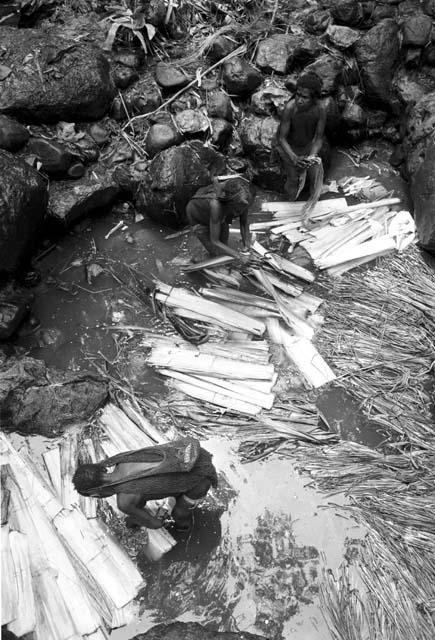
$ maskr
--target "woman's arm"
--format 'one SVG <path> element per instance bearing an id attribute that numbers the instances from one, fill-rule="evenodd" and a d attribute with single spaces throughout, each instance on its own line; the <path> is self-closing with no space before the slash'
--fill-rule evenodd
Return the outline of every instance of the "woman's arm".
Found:
<path id="1" fill-rule="evenodd" d="M 326 113 L 324 108 L 320 106 L 320 111 L 315 134 L 309 155 L 317 155 L 322 147 L 324 140 L 324 136 L 326 121 Z"/>
<path id="2" fill-rule="evenodd" d="M 137 523 L 150 529 L 158 529 L 163 527 L 163 521 L 153 516 L 145 509 L 139 508 L 137 505 L 140 499 L 139 495 L 133 494 L 129 494 L 121 493 L 117 495 L 117 506 L 122 512 L 132 517 Z"/>
<path id="3" fill-rule="evenodd" d="M 210 207 L 210 222 L 209 229 L 210 243 L 216 251 L 217 255 L 224 253 L 238 259 L 239 254 L 229 246 L 220 241 L 221 229 L 223 223 L 224 213 L 222 206 L 217 200 L 212 200 Z"/>
<path id="4" fill-rule="evenodd" d="M 240 231 L 243 245 L 245 250 L 249 249 L 251 244 L 249 225 L 248 212 L 248 208 L 247 208 L 240 217 Z"/>

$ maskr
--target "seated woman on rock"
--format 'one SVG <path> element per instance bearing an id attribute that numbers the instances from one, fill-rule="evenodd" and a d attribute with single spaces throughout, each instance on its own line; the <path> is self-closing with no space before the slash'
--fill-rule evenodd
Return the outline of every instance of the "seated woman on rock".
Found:
<path id="1" fill-rule="evenodd" d="M 189 530 L 192 518 L 191 511 L 200 499 L 206 495 L 211 486 L 217 487 L 217 477 L 211 454 L 201 447 L 198 440 L 191 438 L 182 438 L 172 442 L 118 454 L 95 464 L 83 464 L 78 467 L 73 477 L 74 488 L 83 496 L 103 498 L 116 494 L 118 508 L 129 516 L 125 522 L 129 527 L 144 526 L 150 529 L 157 529 L 164 526 L 164 520 L 153 516 L 144 508 L 148 500 L 157 500 L 173 496 L 176 500 L 172 513 L 177 530 Z"/>
<path id="2" fill-rule="evenodd" d="M 306 219 L 319 198 L 323 182 L 323 167 L 322 158 L 326 161 L 327 145 L 325 138 L 325 131 L 326 113 L 319 101 L 322 84 L 318 76 L 312 72 L 298 77 L 295 96 L 287 103 L 282 114 L 277 136 L 277 150 L 281 158 L 286 177 L 285 189 L 291 201 L 295 201 L 305 186 L 305 182 L 308 176 L 310 191 L 310 197 L 304 208 L 304 218 Z"/>
<path id="3" fill-rule="evenodd" d="M 212 256 L 228 255 L 236 258 L 240 257 L 239 253 L 228 246 L 230 225 L 236 217 L 240 220 L 240 230 L 244 251 L 248 250 L 250 246 L 250 240 L 248 216 L 248 210 L 253 198 L 249 182 L 246 178 L 236 177 L 227 179 L 221 183 L 214 177 L 213 184 L 199 189 L 187 204 L 186 213 L 189 224 L 196 227 L 196 233 L 198 238 Z"/>

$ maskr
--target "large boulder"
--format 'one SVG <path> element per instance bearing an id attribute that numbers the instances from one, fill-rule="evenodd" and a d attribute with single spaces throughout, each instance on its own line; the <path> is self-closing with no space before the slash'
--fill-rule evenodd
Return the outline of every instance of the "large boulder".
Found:
<path id="1" fill-rule="evenodd" d="M 25 127 L 16 121 L 4 115 L 0 115 L 0 148 L 9 151 L 16 151 L 25 145 L 29 138 L 29 133 L 26 127 Z"/>
<path id="2" fill-rule="evenodd" d="M 4 53 L 2 63 L 11 69 L 11 74 L 1 83 L 0 102 L 0 113 L 17 117 L 20 120 L 28 122 L 44 122 L 92 120 L 102 117 L 108 110 L 115 92 L 108 61 L 101 51 L 92 45 L 80 43 L 64 38 L 54 27 L 46 30 L 0 27 L 0 40 Z"/>
<path id="3" fill-rule="evenodd" d="M 435 91 L 422 96 L 410 110 L 407 124 L 406 137 L 407 144 L 410 149 L 414 148 L 421 142 L 425 143 L 435 132 Z"/>
<path id="4" fill-rule="evenodd" d="M 263 86 L 251 96 L 251 105 L 253 110 L 256 115 L 264 116 L 273 115 L 281 116 L 285 106 L 292 96 L 290 92 L 283 88 L 277 86 L 271 85 L 269 86 Z"/>
<path id="5" fill-rule="evenodd" d="M 18 270 L 31 256 L 36 247 L 38 235 L 43 223 L 46 211 L 48 198 L 48 185 L 42 176 L 21 159 L 16 158 L 6 151 L 0 151 L 0 272 L 12 273 Z"/>
<path id="6" fill-rule="evenodd" d="M 421 246 L 435 253 L 435 91 L 422 97 L 410 110 L 408 118 L 404 148 L 406 155 L 406 170 L 410 181 L 411 193 L 414 205 L 414 214 Z"/>
<path id="7" fill-rule="evenodd" d="M 184 221 L 185 209 L 187 203 L 199 187 L 205 186 L 211 182 L 211 173 L 221 173 L 225 171 L 225 160 L 222 155 L 198 141 L 193 141 L 163 151 L 154 157 L 140 183 L 136 196 L 136 207 L 158 222 L 169 225 L 176 225 Z"/>
<path id="8" fill-rule="evenodd" d="M 109 209 L 114 203 L 121 191 L 120 187 L 115 181 L 110 172 L 103 167 L 93 166 L 83 177 L 73 183 L 69 181 L 59 181 L 51 183 L 48 210 L 49 217 L 66 227 L 80 219 L 96 212 Z"/>
<path id="9" fill-rule="evenodd" d="M 220 632 L 207 628 L 196 622 L 190 622 L 186 623 L 177 621 L 169 624 L 160 624 L 153 627 L 145 633 L 135 636 L 132 640 L 265 640 L 262 636 L 256 635 L 246 632 Z"/>
<path id="10" fill-rule="evenodd" d="M 377 106 L 391 106 L 392 96 L 392 84 L 393 74 L 399 58 L 399 28 L 395 20 L 387 19 L 382 21 L 364 34 L 355 45 L 355 54 L 358 64 L 367 100 Z"/>
<path id="11" fill-rule="evenodd" d="M 27 288 L 17 287 L 15 284 L 10 283 L 0 288 L 0 341 L 8 340 L 16 331 L 29 312 L 34 298 L 33 294 Z"/>
<path id="12" fill-rule="evenodd" d="M 264 71 L 269 72 L 275 72 L 281 74 L 285 74 L 287 69 L 287 61 L 291 52 L 300 42 L 300 36 L 289 34 L 276 34 L 259 42 L 255 59 L 255 64 Z"/>
<path id="13" fill-rule="evenodd" d="M 249 116 L 242 120 L 239 130 L 242 147 L 244 152 L 250 160 L 253 170 L 255 182 L 263 188 L 273 190 L 282 190 L 283 182 L 283 177 L 279 157 L 275 150 L 275 143 L 279 122 L 276 118 L 270 117 L 262 118 L 254 116 Z"/>
<path id="14" fill-rule="evenodd" d="M 435 136 L 433 135 L 430 142 L 426 147 L 423 161 L 418 170 L 411 176 L 411 195 L 414 206 L 414 215 L 417 228 L 419 241 L 422 247 L 435 254 Z"/>
<path id="15" fill-rule="evenodd" d="M 69 427 L 89 420 L 106 399 L 108 392 L 107 382 L 100 377 L 90 373 L 70 373 L 47 367 L 44 362 L 33 358 L 26 357 L 22 358 L 9 358 L 0 367 L 0 422 L 4 431 L 17 431 L 24 434 L 39 434 L 49 438 L 61 435 Z"/>
<path id="16" fill-rule="evenodd" d="M 262 81 L 262 76 L 260 72 L 242 58 L 236 57 L 224 64 L 223 80 L 228 93 L 240 96 L 244 96 L 252 94 Z"/>

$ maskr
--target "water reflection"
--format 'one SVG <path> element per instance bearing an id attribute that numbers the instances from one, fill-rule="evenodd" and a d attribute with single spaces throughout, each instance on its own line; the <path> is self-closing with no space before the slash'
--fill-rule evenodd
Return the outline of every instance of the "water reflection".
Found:
<path id="1" fill-rule="evenodd" d="M 203 620 L 215 628 L 253 632 L 274 639 L 298 637 L 313 640 L 329 640 L 330 636 L 318 607 L 318 586 L 323 553 L 328 566 L 334 568 L 341 562 L 346 548 L 346 538 L 358 536 L 358 530 L 351 522 L 335 516 L 331 510 L 323 509 L 325 500 L 311 488 L 305 487 L 302 479 L 287 459 L 271 458 L 267 463 L 259 462 L 241 465 L 234 451 L 238 445 L 212 439 L 203 445 L 214 454 L 214 461 L 223 479 L 220 488 L 196 514 L 193 532 L 186 538 L 182 538 L 174 549 L 158 563 L 150 564 L 139 554 L 140 565 L 148 583 L 142 599 L 147 628 L 151 623 L 168 622 L 177 619 Z M 118 638 L 131 637 L 125 633 Z"/>

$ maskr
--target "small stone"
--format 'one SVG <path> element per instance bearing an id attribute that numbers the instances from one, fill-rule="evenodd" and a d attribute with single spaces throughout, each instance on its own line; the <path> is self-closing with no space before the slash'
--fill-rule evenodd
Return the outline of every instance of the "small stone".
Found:
<path id="1" fill-rule="evenodd" d="M 237 48 L 238 44 L 234 40 L 222 35 L 217 37 L 213 42 L 208 51 L 207 55 L 212 62 L 216 62 L 220 60 L 225 57 Z"/>
<path id="2" fill-rule="evenodd" d="M 424 46 L 429 42 L 432 29 L 432 20 L 429 16 L 421 14 L 406 18 L 402 26 L 403 45 L 416 47 L 417 46 Z"/>
<path id="3" fill-rule="evenodd" d="M 223 79 L 226 88 L 229 93 L 241 96 L 252 94 L 262 81 L 262 76 L 260 72 L 240 57 L 235 57 L 224 65 Z"/>
<path id="4" fill-rule="evenodd" d="M 39 270 L 35 269 L 30 269 L 26 274 L 22 280 L 22 282 L 24 286 L 29 288 L 37 286 L 40 283 L 41 279 L 41 273 Z"/>
<path id="5" fill-rule="evenodd" d="M 207 112 L 210 117 L 215 118 L 222 118 L 230 122 L 233 120 L 233 110 L 231 100 L 227 94 L 222 91 L 212 91 L 207 96 Z"/>
<path id="6" fill-rule="evenodd" d="M 167 10 L 166 4 L 164 0 L 149 0 L 145 3 L 145 16 L 146 22 L 156 27 L 163 26 L 165 21 Z"/>
<path id="7" fill-rule="evenodd" d="M 204 133 L 209 127 L 209 119 L 199 110 L 187 109 L 175 115 L 176 125 L 182 134 L 192 135 Z"/>
<path id="8" fill-rule="evenodd" d="M 306 67 L 303 72 L 303 74 L 313 72 L 317 74 L 322 81 L 322 95 L 330 95 L 335 91 L 340 81 L 344 64 L 343 60 L 341 57 L 324 54 L 314 62 Z"/>
<path id="9" fill-rule="evenodd" d="M 11 73 L 12 71 L 8 66 L 0 64 L 0 81 L 2 81 L 6 79 Z"/>
<path id="10" fill-rule="evenodd" d="M 329 11 L 315 8 L 310 11 L 306 17 L 305 21 L 305 25 L 308 32 L 315 35 L 319 35 L 325 32 L 331 21 L 331 15 Z"/>
<path id="11" fill-rule="evenodd" d="M 211 138 L 212 144 L 220 150 L 224 149 L 228 144 L 231 139 L 233 128 L 232 124 L 231 124 L 225 119 L 216 118 L 211 120 L 211 130 L 212 134 Z"/>
<path id="12" fill-rule="evenodd" d="M 70 146 L 74 149 L 77 155 L 82 162 L 89 164 L 97 161 L 100 154 L 99 148 L 91 135 L 85 134 Z"/>
<path id="13" fill-rule="evenodd" d="M 157 83 L 163 88 L 167 90 L 173 90 L 181 88 L 185 86 L 193 79 L 187 75 L 182 69 L 175 66 L 161 62 L 156 65 L 155 75 Z"/>
<path id="14" fill-rule="evenodd" d="M 353 27 L 358 27 L 363 21 L 363 10 L 362 5 L 354 0 L 334 0 L 333 5 L 331 8 L 331 13 L 337 24 Z"/>
<path id="15" fill-rule="evenodd" d="M 360 32 L 357 31 L 349 27 L 336 25 L 329 25 L 326 33 L 329 39 L 333 45 L 340 49 L 347 49 L 352 47 L 360 37 Z"/>
<path id="16" fill-rule="evenodd" d="M 137 81 L 139 77 L 138 73 L 134 70 L 128 67 L 123 66 L 119 66 L 112 70 L 113 79 L 116 87 L 120 89 L 126 89 L 136 81 Z"/>
<path id="17" fill-rule="evenodd" d="M 113 57 L 114 61 L 126 67 L 133 69 L 139 69 L 142 65 L 144 60 L 144 56 L 142 52 L 139 53 L 127 50 L 122 50 L 115 53 Z"/>
<path id="18" fill-rule="evenodd" d="M 29 313 L 33 295 L 28 292 L 19 290 L 15 290 L 10 287 L 7 287 L 0 292 L 0 341 L 9 339 L 17 330 L 25 318 Z"/>
<path id="19" fill-rule="evenodd" d="M 22 125 L 9 117 L 0 115 L 0 148 L 9 151 L 16 151 L 25 145 L 30 136 L 28 130 Z"/>
<path id="20" fill-rule="evenodd" d="M 425 63 L 431 66 L 435 66 L 435 45 L 433 44 L 432 44 L 425 48 L 424 59 Z"/>
<path id="21" fill-rule="evenodd" d="M 146 145 L 146 151 L 151 158 L 161 151 L 170 147 L 180 142 L 181 140 L 181 134 L 176 130 L 172 124 L 155 124 L 150 127 L 148 132 L 145 145 Z"/>
<path id="22" fill-rule="evenodd" d="M 129 244 L 134 244 L 134 238 L 129 234 L 128 233 L 125 237 L 126 242 Z"/>
<path id="23" fill-rule="evenodd" d="M 420 47 L 407 47 L 406 51 L 404 63 L 405 67 L 409 69 L 413 69 L 417 68 L 420 64 L 422 56 L 422 51 Z"/>
<path id="24" fill-rule="evenodd" d="M 51 176 L 62 176 L 67 172 L 72 160 L 72 154 L 62 145 L 54 141 L 41 138 L 32 138 L 29 143 L 28 146 L 29 151 L 38 159 L 41 164 L 41 170 Z"/>
<path id="25" fill-rule="evenodd" d="M 91 136 L 98 145 L 102 146 L 109 140 L 110 136 L 110 132 L 102 126 L 97 123 L 91 126 L 89 132 Z"/>
<path id="26" fill-rule="evenodd" d="M 348 101 L 342 113 L 342 120 L 345 126 L 350 129 L 351 128 L 359 127 L 365 125 L 367 120 L 367 115 L 365 111 L 361 106 L 356 103 Z"/>
<path id="27" fill-rule="evenodd" d="M 81 162 L 77 161 L 72 163 L 67 172 L 68 177 L 69 177 L 73 179 L 78 179 L 80 178 L 84 175 L 85 171 L 85 167 Z"/>
<path id="28" fill-rule="evenodd" d="M 251 100 L 252 110 L 258 115 L 268 116 L 277 114 L 280 117 L 285 106 L 290 99 L 292 95 L 286 90 L 275 86 L 261 87 L 257 92 L 252 95 Z"/>
<path id="29" fill-rule="evenodd" d="M 129 116 L 140 115 L 152 112 L 161 104 L 162 100 L 160 89 L 152 77 L 148 75 L 143 78 L 133 86 L 128 89 L 123 95 L 123 101 L 118 95 L 112 103 L 112 117 L 118 121 L 124 120 Z"/>
<path id="30" fill-rule="evenodd" d="M 300 40 L 300 36 L 276 34 L 259 42 L 255 60 L 255 64 L 263 70 L 269 72 L 273 71 L 277 73 L 284 74 L 287 68 L 287 62 L 290 52 L 296 47 Z"/>

